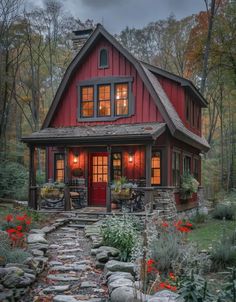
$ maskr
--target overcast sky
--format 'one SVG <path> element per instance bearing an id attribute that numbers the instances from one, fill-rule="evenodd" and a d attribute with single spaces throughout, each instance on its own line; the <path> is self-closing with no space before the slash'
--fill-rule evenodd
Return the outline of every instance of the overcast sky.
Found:
<path id="1" fill-rule="evenodd" d="M 171 14 L 175 15 L 177 19 L 193 14 L 205 9 L 204 4 L 204 0 L 63 0 L 63 2 L 65 9 L 76 17 L 84 21 L 87 19 L 93 19 L 97 23 L 102 23 L 106 29 L 113 33 L 118 33 L 127 26 L 132 27 L 140 28 L 152 21 L 156 21 L 160 19 L 165 19 Z M 42 3 L 43 0 L 34 0 L 33 3 Z"/>

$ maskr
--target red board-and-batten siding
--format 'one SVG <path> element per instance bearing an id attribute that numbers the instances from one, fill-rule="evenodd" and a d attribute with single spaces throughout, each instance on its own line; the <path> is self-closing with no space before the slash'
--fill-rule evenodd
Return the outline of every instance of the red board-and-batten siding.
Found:
<path id="1" fill-rule="evenodd" d="M 72 78 L 55 113 L 50 126 L 54 127 L 73 126 L 84 125 L 109 124 L 112 122 L 80 122 L 77 121 L 78 99 L 78 90 L 77 85 L 82 81 L 98 77 L 121 76 L 131 76 L 133 79 L 132 90 L 135 100 L 135 113 L 133 116 L 125 118 L 121 118 L 111 123 L 116 124 L 140 123 L 151 122 L 163 122 L 163 119 L 147 89 L 144 85 L 134 66 L 117 50 L 107 41 L 105 39 L 101 39 L 87 56 L 82 64 L 75 73 Z M 99 50 L 102 48 L 107 48 L 109 55 L 109 67 L 104 69 L 99 69 L 98 65 Z"/>

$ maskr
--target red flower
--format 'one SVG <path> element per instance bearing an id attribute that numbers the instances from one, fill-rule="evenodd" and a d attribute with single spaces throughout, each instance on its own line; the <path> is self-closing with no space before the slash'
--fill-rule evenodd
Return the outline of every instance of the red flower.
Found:
<path id="1" fill-rule="evenodd" d="M 186 227 L 182 226 L 177 228 L 180 232 L 185 233 L 191 232 L 190 231 L 190 229 Z"/>
<path id="2" fill-rule="evenodd" d="M 32 224 L 31 223 L 31 218 L 30 218 L 26 220 L 25 219 L 25 223 L 28 225 Z"/>
<path id="3" fill-rule="evenodd" d="M 16 216 L 16 220 L 20 221 L 24 221 L 25 220 L 25 216 Z"/>
<path id="4" fill-rule="evenodd" d="M 170 272 L 169 275 L 170 279 L 175 280 L 176 280 L 176 278 L 173 272 Z"/>
<path id="5" fill-rule="evenodd" d="M 185 225 L 187 227 L 192 227 L 193 226 L 192 223 L 188 222 L 186 222 Z"/>
<path id="6" fill-rule="evenodd" d="M 162 227 L 168 227 L 170 225 L 166 222 L 162 222 Z"/>
<path id="7" fill-rule="evenodd" d="M 16 235 L 17 238 L 19 239 L 23 237 L 25 235 L 23 233 L 19 232 L 17 232 Z"/>
<path id="8" fill-rule="evenodd" d="M 177 289 L 177 287 L 175 286 L 171 286 L 169 283 L 165 282 L 161 282 L 159 286 L 160 289 L 168 289 L 172 291 L 176 291 Z"/>
<path id="9" fill-rule="evenodd" d="M 5 231 L 9 234 L 11 234 L 16 232 L 16 230 L 12 228 Z"/>
<path id="10" fill-rule="evenodd" d="M 9 222 L 13 221 L 13 215 L 12 214 L 8 214 L 5 218 L 6 221 Z"/>
<path id="11" fill-rule="evenodd" d="M 152 259 L 148 259 L 150 260 L 147 260 L 147 265 L 149 266 L 155 263 L 156 262 Z"/>

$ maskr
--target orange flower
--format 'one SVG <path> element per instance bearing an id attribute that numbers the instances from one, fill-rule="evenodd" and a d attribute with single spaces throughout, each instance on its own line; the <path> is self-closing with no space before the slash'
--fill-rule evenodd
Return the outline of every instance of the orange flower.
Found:
<path id="1" fill-rule="evenodd" d="M 191 231 L 189 228 L 182 226 L 177 228 L 180 232 L 185 233 L 187 233 Z"/>
<path id="2" fill-rule="evenodd" d="M 192 227 L 193 226 L 192 223 L 188 222 L 186 222 L 185 225 L 187 227 Z"/>

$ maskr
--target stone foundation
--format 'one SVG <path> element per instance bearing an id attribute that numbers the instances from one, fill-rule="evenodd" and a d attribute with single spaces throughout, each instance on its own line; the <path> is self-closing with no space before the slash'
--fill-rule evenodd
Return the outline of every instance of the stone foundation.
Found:
<path id="1" fill-rule="evenodd" d="M 203 187 L 199 187 L 197 194 L 197 201 L 191 207 L 191 203 L 186 202 L 186 207 L 184 210 L 178 211 L 176 204 L 176 199 L 175 195 L 178 191 L 178 189 L 174 187 L 155 187 L 152 193 L 153 195 L 153 210 L 158 212 L 158 216 L 167 219 L 182 219 L 186 218 L 187 219 L 194 215 L 199 211 L 202 213 L 207 213 L 207 209 L 205 204 L 204 195 L 204 191 Z"/>
<path id="2" fill-rule="evenodd" d="M 175 200 L 175 194 L 176 188 L 172 187 L 158 187 L 160 188 L 155 188 L 153 192 L 153 210 L 158 211 L 160 216 L 165 218 L 166 219 L 172 219 L 176 217 L 177 213 L 176 205 Z"/>

